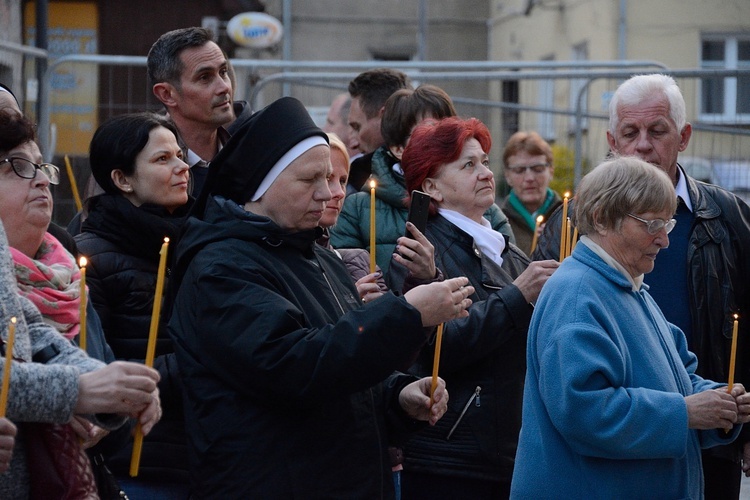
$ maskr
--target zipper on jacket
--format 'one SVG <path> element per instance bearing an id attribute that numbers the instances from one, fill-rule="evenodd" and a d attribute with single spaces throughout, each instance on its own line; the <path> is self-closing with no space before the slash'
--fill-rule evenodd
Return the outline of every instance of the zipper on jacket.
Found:
<path id="1" fill-rule="evenodd" d="M 477 386 L 474 393 L 467 402 L 462 410 L 453 426 L 451 428 L 447 436 L 446 437 L 446 441 L 450 439 L 472 403 L 473 402 L 475 403 L 475 407 L 480 407 L 481 405 L 480 394 L 481 390 L 481 386 Z"/>
<path id="2" fill-rule="evenodd" d="M 324 278 L 340 310 L 342 315 L 344 315 L 346 311 L 344 309 L 341 303 L 326 274 L 325 269 L 324 271 L 321 265 L 320 267 L 321 271 Z"/>

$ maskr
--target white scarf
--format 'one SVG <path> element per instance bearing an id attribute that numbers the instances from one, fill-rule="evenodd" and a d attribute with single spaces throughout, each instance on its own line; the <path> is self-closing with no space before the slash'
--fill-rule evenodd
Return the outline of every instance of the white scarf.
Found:
<path id="1" fill-rule="evenodd" d="M 438 210 L 439 214 L 463 231 L 470 235 L 479 251 L 498 265 L 502 266 L 503 260 L 501 256 L 505 248 L 505 239 L 503 235 L 492 228 L 490 223 L 483 216 L 480 224 L 456 211 L 440 208 Z"/>

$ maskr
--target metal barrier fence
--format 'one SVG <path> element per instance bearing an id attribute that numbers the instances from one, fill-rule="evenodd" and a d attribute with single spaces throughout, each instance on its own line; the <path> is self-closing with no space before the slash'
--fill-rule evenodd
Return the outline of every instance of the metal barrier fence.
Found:
<path id="1" fill-rule="evenodd" d="M 750 162 L 750 129 L 747 122 L 736 120 L 704 122 L 698 115 L 701 81 L 708 78 L 750 78 L 750 70 L 671 70 L 655 61 L 560 61 L 514 62 L 475 61 L 383 62 L 248 60 L 231 60 L 239 82 L 234 97 L 248 100 L 254 108 L 258 109 L 287 91 L 307 104 L 325 108 L 336 92 L 344 91 L 348 82 L 361 71 L 386 65 L 404 71 L 416 83 L 427 82 L 441 86 L 451 95 L 460 114 L 481 118 L 493 132 L 494 144 L 492 157 L 499 184 L 503 182 L 498 159 L 503 144 L 510 134 L 519 129 L 536 129 L 554 145 L 556 166 L 554 188 L 561 190 L 574 187 L 586 171 L 606 156 L 607 98 L 622 80 L 636 73 L 661 72 L 673 75 L 685 93 L 694 134 L 682 161 L 700 178 L 721 184 L 738 192 L 750 191 Z M 127 112 L 162 109 L 146 84 L 145 69 L 146 58 L 138 56 L 69 55 L 52 62 L 40 83 L 40 96 L 47 104 L 38 117 L 40 141 L 47 158 L 53 158 L 55 146 L 51 133 L 50 109 L 76 105 L 65 102 L 66 94 L 51 88 L 52 76 L 61 69 L 83 64 L 97 67 L 100 91 L 97 100 L 99 119 Z M 56 194 L 56 219 L 64 223 L 71 213 L 72 203 L 63 185 Z M 85 157 L 74 158 L 79 186 L 88 178 L 88 165 Z M 736 180 L 728 180 L 727 175 L 735 175 Z"/>

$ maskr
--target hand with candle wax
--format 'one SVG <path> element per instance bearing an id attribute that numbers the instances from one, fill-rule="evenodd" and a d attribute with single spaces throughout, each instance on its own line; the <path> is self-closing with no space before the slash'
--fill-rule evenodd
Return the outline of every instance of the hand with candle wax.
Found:
<path id="1" fill-rule="evenodd" d="M 408 415 L 417 420 L 427 421 L 434 426 L 446 412 L 449 399 L 448 390 L 447 392 L 445 382 L 442 378 L 438 378 L 438 383 L 435 391 L 433 395 L 433 403 L 430 407 L 431 377 L 424 377 L 406 386 L 399 394 L 399 402 L 402 408 Z"/>
<path id="2" fill-rule="evenodd" d="M 471 305 L 472 301 L 468 297 L 474 293 L 474 287 L 470 286 L 467 277 L 459 277 L 419 286 L 405 293 L 404 296 L 409 303 L 421 312 L 423 326 L 434 326 L 449 320 L 468 316 L 467 308 Z"/>
<path id="3" fill-rule="evenodd" d="M 139 419 L 143 426 L 144 434 L 148 432 L 159 419 L 161 414 L 159 402 L 157 384 L 160 378 L 157 371 L 142 364 L 120 361 L 116 361 L 96 371 L 83 374 L 79 376 L 79 395 L 75 408 L 75 414 L 114 413 L 123 414 Z"/>

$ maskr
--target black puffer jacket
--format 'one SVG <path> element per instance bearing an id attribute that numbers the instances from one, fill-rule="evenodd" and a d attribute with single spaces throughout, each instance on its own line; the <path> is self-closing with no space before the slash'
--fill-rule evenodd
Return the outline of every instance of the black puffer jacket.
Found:
<path id="1" fill-rule="evenodd" d="M 123 197 L 104 194 L 90 200 L 90 213 L 83 225 L 81 233 L 75 237 L 79 252 L 88 258 L 87 277 L 91 300 L 101 319 L 106 339 L 117 359 L 143 361 L 146 353 L 161 244 L 165 236 L 174 241 L 187 208 L 183 207 L 173 215 L 160 207 L 145 205 L 136 207 Z M 138 479 L 181 482 L 188 481 L 180 378 L 171 342 L 164 327 L 160 325 L 154 365 L 161 375 L 159 386 L 163 417 L 150 434 L 145 438 Z M 116 475 L 124 476 L 128 474 L 132 445 L 132 441 L 110 459 L 110 464 Z"/>
<path id="2" fill-rule="evenodd" d="M 690 349 L 698 358 L 697 375 L 719 382 L 728 380 L 728 374 L 734 314 L 750 319 L 750 207 L 735 195 L 719 187 L 698 181 L 686 176 L 688 190 L 695 219 L 690 233 L 687 256 L 692 336 Z M 550 217 L 533 256 L 534 260 L 557 259 L 559 254 L 561 219 L 561 208 Z M 750 388 L 750 335 L 750 320 L 740 320 L 735 381 Z M 746 425 L 739 438 L 730 445 L 712 448 L 703 452 L 739 461 L 743 444 L 750 441 L 750 429 Z M 572 201 L 569 206 L 569 214 L 574 209 Z"/>
<path id="3" fill-rule="evenodd" d="M 398 393 L 414 377 L 390 374 L 426 341 L 418 311 L 390 293 L 362 307 L 348 270 L 336 255 L 314 243 L 321 231 L 285 232 L 267 218 L 247 213 L 234 202 L 209 196 L 204 220 L 190 218 L 176 254 L 177 260 L 173 279 L 178 288 L 169 327 L 185 386 L 186 422 L 190 447 L 192 494 L 197 498 L 315 498 L 368 499 L 393 497 L 393 485 L 387 451 L 386 422 L 395 424 L 387 429 L 406 431 L 411 423 L 397 405 Z"/>
<path id="4" fill-rule="evenodd" d="M 506 241 L 502 268 L 478 252 L 471 237 L 440 215 L 428 221 L 426 236 L 435 247 L 435 263 L 447 278 L 466 276 L 476 291 L 472 298 L 469 317 L 445 323 L 440 364 L 440 375 L 445 381 L 450 393 L 449 410 L 436 426 L 423 429 L 404 446 L 405 470 L 440 475 L 510 482 L 521 421 L 521 411 L 526 362 L 526 339 L 532 308 L 512 281 L 526 269 L 529 261 L 521 250 Z M 431 374 L 435 349 L 431 346 L 422 350 L 418 361 L 410 371 L 419 377 Z M 403 267 L 392 261 L 392 278 L 403 277 Z"/>

